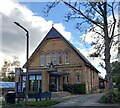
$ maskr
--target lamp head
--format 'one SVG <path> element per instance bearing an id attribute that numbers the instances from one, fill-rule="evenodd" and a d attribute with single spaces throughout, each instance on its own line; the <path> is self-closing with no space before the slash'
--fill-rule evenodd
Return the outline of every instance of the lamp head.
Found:
<path id="1" fill-rule="evenodd" d="M 18 26 L 19 26 L 21 25 L 17 22 L 13 22 Z"/>

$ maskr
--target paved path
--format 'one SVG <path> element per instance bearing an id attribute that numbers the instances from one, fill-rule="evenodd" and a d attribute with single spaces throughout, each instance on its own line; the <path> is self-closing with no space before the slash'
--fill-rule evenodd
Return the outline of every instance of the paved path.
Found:
<path id="1" fill-rule="evenodd" d="M 95 94 L 91 94 L 83 95 L 79 95 L 70 97 L 70 100 L 67 100 L 56 105 L 54 106 L 118 106 L 118 104 L 102 104 L 97 102 L 101 97 L 103 94 L 101 93 L 97 93 Z"/>

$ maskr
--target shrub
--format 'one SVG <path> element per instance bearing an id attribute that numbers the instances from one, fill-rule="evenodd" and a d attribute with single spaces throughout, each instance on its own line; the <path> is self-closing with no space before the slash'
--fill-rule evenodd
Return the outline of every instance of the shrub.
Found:
<path id="1" fill-rule="evenodd" d="M 75 84 L 73 85 L 74 91 L 74 93 L 79 94 L 85 94 L 86 92 L 86 87 L 85 83 L 80 83 L 82 84 Z"/>
<path id="2" fill-rule="evenodd" d="M 117 79 L 117 83 L 116 83 L 119 93 L 120 91 L 120 74 Z"/>
<path id="3" fill-rule="evenodd" d="M 120 91 L 120 84 L 118 84 L 117 86 L 119 93 Z"/>
<path id="4" fill-rule="evenodd" d="M 120 101 L 120 92 L 116 91 L 111 91 L 113 92 L 108 92 L 103 95 L 99 101 L 101 103 L 119 103 Z"/>

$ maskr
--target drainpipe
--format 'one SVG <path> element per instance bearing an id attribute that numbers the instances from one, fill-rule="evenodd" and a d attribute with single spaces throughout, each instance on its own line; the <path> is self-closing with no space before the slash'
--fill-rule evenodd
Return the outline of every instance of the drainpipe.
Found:
<path id="1" fill-rule="evenodd" d="M 92 71 L 90 72 L 91 74 L 91 94 L 92 92 Z"/>

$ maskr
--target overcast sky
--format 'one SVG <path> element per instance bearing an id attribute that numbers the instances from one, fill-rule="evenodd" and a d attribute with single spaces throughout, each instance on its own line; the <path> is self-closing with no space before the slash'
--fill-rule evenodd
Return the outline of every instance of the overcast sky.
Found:
<path id="1" fill-rule="evenodd" d="M 55 13 L 47 18 L 43 17 L 42 13 L 37 13 L 38 9 L 36 4 L 32 5 L 32 3 L 24 3 L 26 2 L 20 3 L 15 0 L 4 0 L 0 2 L 0 25 L 2 29 L 1 28 L 0 35 L 0 40 L 2 44 L 0 49 L 0 68 L 3 64 L 4 59 L 8 59 L 12 60 L 13 56 L 17 56 L 19 59 L 22 67 L 26 60 L 26 39 L 25 32 L 20 28 L 14 24 L 14 21 L 18 22 L 29 31 L 30 35 L 30 56 L 34 50 L 45 36 L 51 28 L 53 23 L 54 23 L 54 26 L 62 35 L 76 46 L 84 56 L 88 57 L 88 58 L 92 64 L 96 67 L 102 72 L 102 76 L 106 75 L 105 74 L 105 70 L 104 70 L 98 66 L 100 61 L 98 58 L 89 58 L 88 56 L 88 52 L 92 52 L 94 50 L 91 48 L 85 48 L 87 47 L 83 45 L 85 44 L 80 43 L 80 36 L 79 32 L 76 32 L 75 28 L 71 25 L 75 23 L 73 22 L 72 22 L 69 24 L 65 22 L 62 20 L 60 19 L 64 16 L 61 16 L 65 13 L 63 12 L 60 17 L 60 13 L 55 11 L 60 11 L 59 9 L 52 12 Z M 89 44 L 92 38 L 90 37 L 86 40 Z M 42 4 L 40 4 L 39 11 L 41 10 Z M 114 54 L 115 56 L 117 52 L 117 51 L 115 49 Z M 88 35 L 92 35 L 92 33 Z"/>
<path id="2" fill-rule="evenodd" d="M 21 65 L 23 65 L 23 63 L 25 63 L 26 58 L 25 53 L 26 55 L 26 38 L 24 30 L 23 30 L 14 24 L 14 21 L 16 21 L 18 22 L 30 32 L 30 55 L 48 32 L 51 28 L 53 23 L 51 20 L 47 21 L 42 17 L 38 16 L 35 16 L 33 12 L 25 7 L 25 6 L 18 3 L 19 2 L 13 2 L 16 0 L 3 0 L 5 1 L 0 4 L 0 13 L 2 17 L 1 16 L 2 34 L 2 52 L 0 52 L 4 57 L 0 58 L 2 59 L 2 62 L 4 58 L 8 58 L 11 59 L 8 57 L 18 56 L 21 61 Z M 69 41 L 71 38 L 71 33 L 66 31 L 65 32 L 65 27 L 61 24 L 63 23 L 55 23 L 54 25 L 56 29 L 58 29 Z"/>

